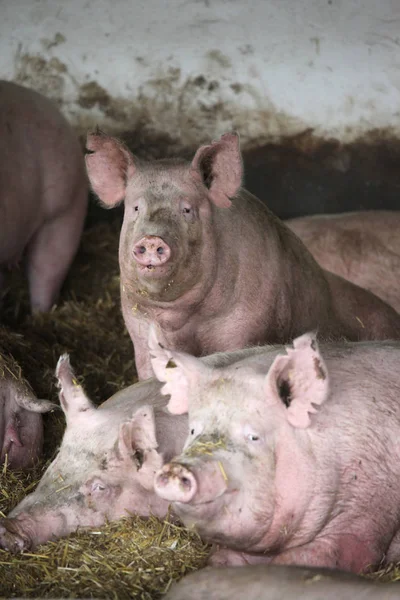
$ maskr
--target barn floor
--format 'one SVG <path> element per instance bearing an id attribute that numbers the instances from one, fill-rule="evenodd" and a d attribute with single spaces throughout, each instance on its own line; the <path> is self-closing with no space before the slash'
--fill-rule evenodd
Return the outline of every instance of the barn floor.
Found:
<path id="1" fill-rule="evenodd" d="M 20 272 L 13 273 L 1 307 L 3 330 L 2 352 L 14 356 L 39 398 L 47 398 L 57 402 L 54 373 L 59 354 L 69 352 L 76 372 L 90 397 L 99 404 L 119 389 L 135 382 L 132 344 L 123 323 L 119 305 L 119 277 L 117 251 L 121 214 L 107 212 L 108 221 L 101 215 L 86 229 L 81 248 L 66 282 L 59 304 L 50 314 L 34 317 L 30 316 L 25 280 Z M 158 598 L 168 589 L 172 581 L 205 564 L 209 550 L 197 536 L 166 520 L 162 522 L 154 518 L 147 520 L 134 517 L 97 529 L 78 533 L 61 540 L 43 545 L 35 552 L 16 556 L 0 550 L 0 597 L 135 598 L 145 599 Z M 3 470 L 0 474 L 0 511 L 4 515 L 33 488 L 59 445 L 64 425 L 62 416 L 57 412 L 45 417 L 45 458 L 38 468 L 25 474 Z M 373 575 L 387 581 L 400 579 L 400 568 L 393 568 Z"/>

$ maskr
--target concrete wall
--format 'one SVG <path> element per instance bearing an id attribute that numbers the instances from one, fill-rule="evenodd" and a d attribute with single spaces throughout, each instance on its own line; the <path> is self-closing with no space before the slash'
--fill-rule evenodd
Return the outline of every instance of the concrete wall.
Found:
<path id="1" fill-rule="evenodd" d="M 400 0 L 144 0 L 0 0 L 0 76 L 31 86 L 55 99 L 79 129 L 84 130 L 96 123 L 110 132 L 137 128 L 168 135 L 189 147 L 233 128 L 239 131 L 244 145 L 251 146 L 313 129 L 316 136 L 336 138 L 344 142 L 351 141 L 376 128 L 383 128 L 397 138 L 400 132 Z"/>

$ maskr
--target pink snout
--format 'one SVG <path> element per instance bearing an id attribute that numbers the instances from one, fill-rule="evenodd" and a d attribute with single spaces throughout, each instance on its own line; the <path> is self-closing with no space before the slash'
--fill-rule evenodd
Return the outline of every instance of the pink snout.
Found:
<path id="1" fill-rule="evenodd" d="M 178 464 L 166 464 L 156 475 L 154 483 L 155 490 L 159 497 L 171 502 L 176 502 L 189 503 L 195 495 L 197 490 L 197 483 L 193 474 L 186 468 Z"/>
<path id="2" fill-rule="evenodd" d="M 135 245 L 133 251 L 135 260 L 141 265 L 148 266 L 159 266 L 166 263 L 169 259 L 171 254 L 171 251 L 167 243 L 160 237 L 148 235 L 141 238 Z"/>

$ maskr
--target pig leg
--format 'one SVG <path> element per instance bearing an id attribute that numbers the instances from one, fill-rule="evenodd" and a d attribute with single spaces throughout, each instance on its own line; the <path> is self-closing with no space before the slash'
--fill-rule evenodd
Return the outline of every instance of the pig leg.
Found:
<path id="1" fill-rule="evenodd" d="M 83 228 L 84 217 L 86 209 L 86 201 L 75 199 L 74 203 L 64 212 L 52 220 L 44 223 L 29 243 L 27 251 L 27 271 L 29 283 L 31 306 L 32 311 L 48 311 L 57 299 L 62 285 L 79 245 Z"/>
<path id="2" fill-rule="evenodd" d="M 135 362 L 138 378 L 141 381 L 155 376 L 152 368 L 148 345 L 149 329 L 149 324 L 142 318 L 135 318 L 133 315 L 135 308 L 122 301 L 122 311 L 125 323 L 128 324 L 130 335 L 134 346 Z"/>

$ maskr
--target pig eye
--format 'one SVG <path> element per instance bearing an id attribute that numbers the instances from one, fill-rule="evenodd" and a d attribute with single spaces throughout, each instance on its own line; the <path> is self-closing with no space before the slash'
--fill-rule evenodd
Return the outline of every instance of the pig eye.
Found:
<path id="1" fill-rule="evenodd" d="M 99 481 L 92 483 L 92 491 L 103 491 L 107 488 L 106 487 L 102 482 L 97 482 Z"/>
<path id="2" fill-rule="evenodd" d="M 180 203 L 180 209 L 185 218 L 193 219 L 193 211 L 192 207 L 187 201 L 183 200 Z"/>
<path id="3" fill-rule="evenodd" d="M 134 207 L 134 211 L 137 212 L 139 211 L 139 205 L 135 205 Z"/>
<path id="4" fill-rule="evenodd" d="M 195 432 L 194 428 L 192 429 L 191 430 L 191 435 L 194 435 L 194 431 Z"/>
<path id="5" fill-rule="evenodd" d="M 255 441 L 259 441 L 260 438 L 255 434 L 251 433 L 250 432 L 247 436 L 248 441 L 255 442 Z"/>

